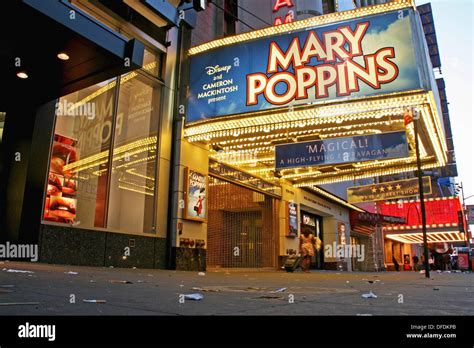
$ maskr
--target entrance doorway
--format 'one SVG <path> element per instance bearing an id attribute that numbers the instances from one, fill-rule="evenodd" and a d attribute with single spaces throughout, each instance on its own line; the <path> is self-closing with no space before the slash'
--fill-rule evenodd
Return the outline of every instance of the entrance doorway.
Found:
<path id="1" fill-rule="evenodd" d="M 301 211 L 301 234 L 306 230 L 314 236 L 316 240 L 316 245 L 317 249 L 314 256 L 311 261 L 310 269 L 324 269 L 324 255 L 323 232 L 322 228 L 323 224 L 323 217 L 304 211 Z"/>
<path id="2" fill-rule="evenodd" d="M 278 237 L 277 228 L 276 199 L 272 197 L 236 184 L 210 176 L 209 181 L 209 190 L 208 209 L 207 268 L 277 268 Z"/>

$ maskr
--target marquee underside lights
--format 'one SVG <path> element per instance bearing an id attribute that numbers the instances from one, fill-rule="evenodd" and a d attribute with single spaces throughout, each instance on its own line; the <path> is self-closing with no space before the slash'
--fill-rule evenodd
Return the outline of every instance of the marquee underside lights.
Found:
<path id="1" fill-rule="evenodd" d="M 428 243 L 433 243 L 446 242 L 450 243 L 457 242 L 464 242 L 465 238 L 464 234 L 456 231 L 447 231 L 445 232 L 433 232 L 427 233 L 427 239 Z M 409 244 L 423 244 L 423 235 L 420 231 L 420 233 L 411 233 L 385 234 L 386 238 L 399 242 Z"/>
<path id="2" fill-rule="evenodd" d="M 237 166 L 241 169 L 263 177 L 268 180 L 274 179 L 275 171 L 275 145 L 283 143 L 339 137 L 382 133 L 404 129 L 403 116 L 406 107 L 413 107 L 420 111 L 420 139 L 422 163 L 422 169 L 431 169 L 444 165 L 446 159 L 444 150 L 445 142 L 442 133 L 438 133 L 440 124 L 433 108 L 431 93 L 415 91 L 411 93 L 398 93 L 381 97 L 371 97 L 355 101 L 300 108 L 291 111 L 281 110 L 276 113 L 262 112 L 249 115 L 213 120 L 203 123 L 189 126 L 183 131 L 189 142 L 204 142 L 211 145 L 211 157 L 219 161 Z M 400 159 L 372 161 L 365 163 L 354 163 L 350 165 L 338 165 L 319 168 L 293 168 L 289 170 L 281 170 L 279 178 L 292 181 L 296 187 L 310 187 L 317 185 L 370 177 L 377 175 L 389 175 L 416 170 L 416 159 L 412 151 L 409 157 Z M 410 148 L 414 149 L 414 134 L 412 124 L 406 129 Z"/>

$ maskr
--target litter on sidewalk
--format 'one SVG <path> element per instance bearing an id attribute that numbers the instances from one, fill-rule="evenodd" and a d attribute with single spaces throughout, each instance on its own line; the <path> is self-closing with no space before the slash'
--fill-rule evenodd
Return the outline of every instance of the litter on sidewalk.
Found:
<path id="1" fill-rule="evenodd" d="M 118 284 L 134 284 L 130 281 L 124 280 L 110 280 L 111 283 Z"/>
<path id="2" fill-rule="evenodd" d="M 188 294 L 184 295 L 185 300 L 186 299 L 198 301 L 202 300 L 205 297 L 201 294 L 199 293 L 196 293 L 192 294 Z"/>
<path id="3" fill-rule="evenodd" d="M 367 299 L 372 298 L 377 298 L 377 297 L 372 291 L 368 292 L 370 293 L 362 294 L 362 297 Z"/>
<path id="4" fill-rule="evenodd" d="M 192 290 L 206 292 L 219 292 L 219 290 L 217 289 L 202 288 L 200 287 L 193 287 Z"/>
<path id="5" fill-rule="evenodd" d="M 64 274 L 73 275 L 78 275 L 78 272 L 74 272 L 70 271 L 68 272 L 64 272 Z"/>
<path id="6" fill-rule="evenodd" d="M 21 270 L 11 269 L 3 268 L 2 270 L 7 272 L 10 273 L 35 273 L 32 271 Z"/>
<path id="7" fill-rule="evenodd" d="M 272 293 L 280 293 L 286 291 L 287 288 L 281 288 L 277 290 Z"/>
<path id="8" fill-rule="evenodd" d="M 15 303 L 0 303 L 0 306 L 7 306 L 24 305 L 39 305 L 39 302 L 17 302 Z"/>
<path id="9" fill-rule="evenodd" d="M 205 276 L 205 273 L 203 272 L 199 272 L 198 275 L 201 276 Z"/>

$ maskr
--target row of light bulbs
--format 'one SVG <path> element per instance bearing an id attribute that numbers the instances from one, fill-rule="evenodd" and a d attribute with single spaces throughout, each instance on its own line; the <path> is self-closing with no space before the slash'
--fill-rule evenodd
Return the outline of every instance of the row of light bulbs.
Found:
<path id="1" fill-rule="evenodd" d="M 214 138 L 220 138 L 239 137 L 246 134 L 265 133 L 270 133 L 278 129 L 302 129 L 310 125 L 325 125 L 333 123 L 341 124 L 353 121 L 358 121 L 367 120 L 372 118 L 379 119 L 389 116 L 402 115 L 408 106 L 415 106 L 426 100 L 426 94 L 400 98 L 395 98 L 389 101 L 370 101 L 371 107 L 366 106 L 362 108 L 358 108 L 355 103 L 347 103 L 348 105 L 333 107 L 331 112 L 323 107 L 270 115 L 259 116 L 253 113 L 250 117 L 234 120 L 229 120 L 211 121 L 208 123 L 200 125 L 191 125 L 184 129 L 184 136 L 191 142 L 200 142 L 204 141 L 209 142 Z M 369 103 L 366 101 L 361 104 Z"/>
<path id="2" fill-rule="evenodd" d="M 197 54 L 216 48 L 252 40 L 265 38 L 271 36 L 314 27 L 317 26 L 355 18 L 397 10 L 409 7 L 414 7 L 413 0 L 394 0 L 384 4 L 358 8 L 353 10 L 332 13 L 324 15 L 312 17 L 308 19 L 270 27 L 220 39 L 205 43 L 201 45 L 192 48 L 187 52 L 191 56 Z"/>

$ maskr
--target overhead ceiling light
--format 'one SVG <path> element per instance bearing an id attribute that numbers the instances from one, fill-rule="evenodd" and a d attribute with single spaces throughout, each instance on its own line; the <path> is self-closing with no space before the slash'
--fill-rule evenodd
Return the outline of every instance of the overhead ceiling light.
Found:
<path id="1" fill-rule="evenodd" d="M 70 56 L 69 58 L 69 55 L 64 52 L 59 52 L 61 53 L 58 53 L 57 57 L 62 60 L 69 60 Z"/>
<path id="2" fill-rule="evenodd" d="M 17 76 L 18 77 L 22 79 L 27 79 L 28 77 L 27 73 L 23 71 L 21 71 L 16 74 Z"/>

